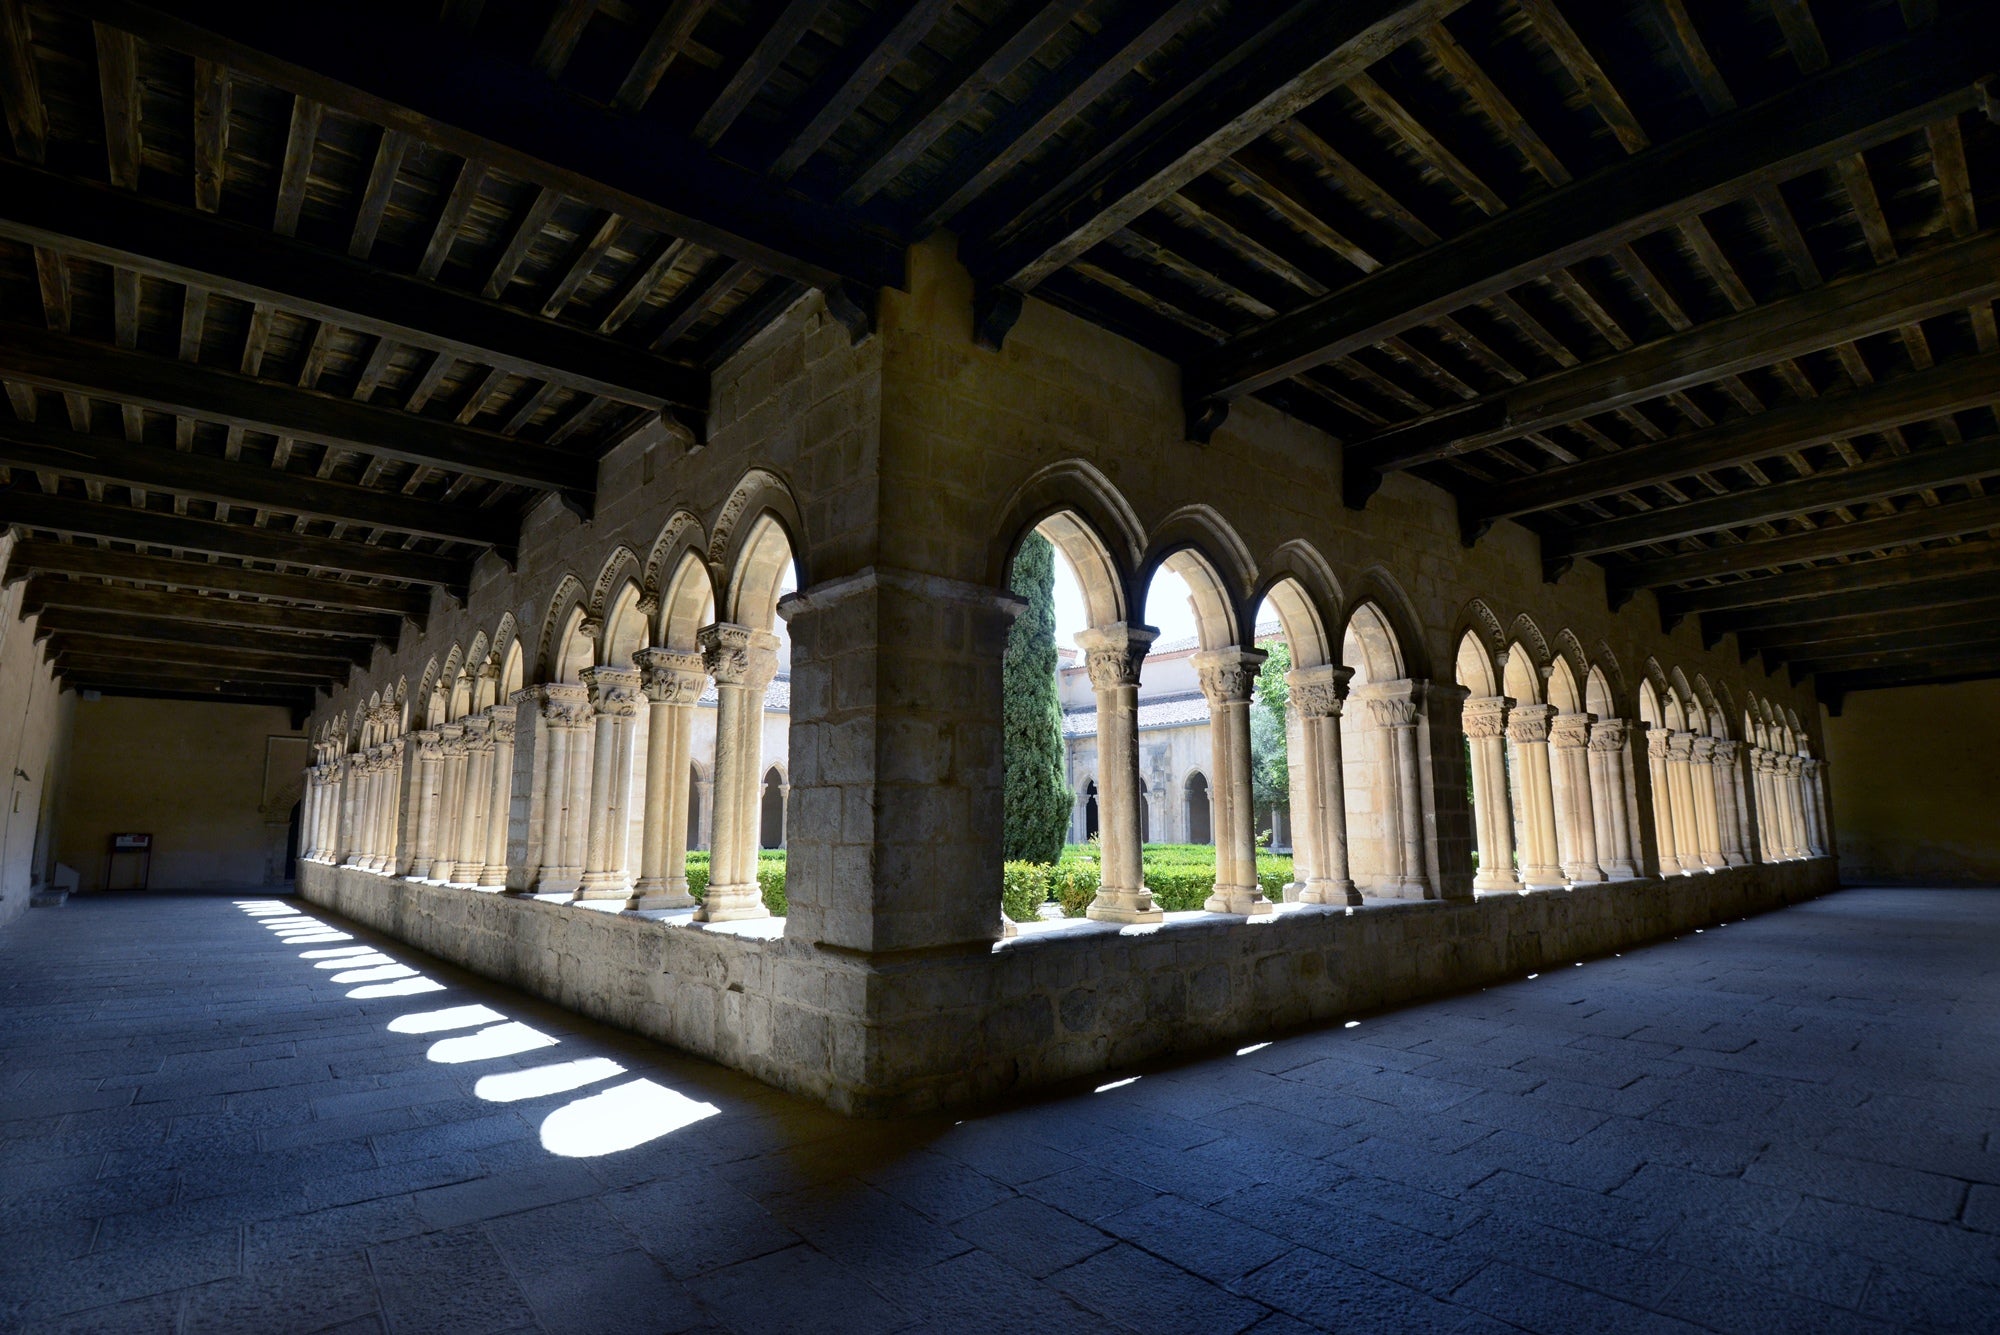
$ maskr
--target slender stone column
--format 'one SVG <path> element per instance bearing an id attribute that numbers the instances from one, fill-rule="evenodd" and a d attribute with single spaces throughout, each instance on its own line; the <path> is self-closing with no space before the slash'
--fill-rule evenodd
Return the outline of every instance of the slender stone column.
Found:
<path id="1" fill-rule="evenodd" d="M 595 723 L 594 758 L 589 807 L 588 838 L 585 869 L 577 896 L 578 900 L 628 899 L 633 891 L 626 860 L 632 791 L 635 718 L 643 698 L 640 692 L 641 674 L 637 669 L 594 667 L 583 672 L 590 694 Z"/>
<path id="2" fill-rule="evenodd" d="M 1417 735 L 1419 706 L 1424 684 L 1408 678 L 1372 685 L 1366 698 L 1371 717 L 1383 739 L 1382 771 L 1385 776 L 1388 856 L 1394 861 L 1393 883 L 1383 888 L 1388 895 L 1406 898 L 1428 898 L 1431 886 L 1425 869 L 1422 774 Z"/>
<path id="3" fill-rule="evenodd" d="M 579 684 L 551 683 L 543 685 L 539 702 L 547 743 L 544 749 L 545 766 L 542 773 L 543 799 L 543 833 L 541 859 L 533 884 L 534 893 L 572 893 L 577 887 L 583 871 L 580 862 L 565 861 L 570 845 L 566 836 L 569 814 L 572 755 L 590 718 L 586 687 Z"/>
<path id="4" fill-rule="evenodd" d="M 1767 837 L 1771 861 L 1790 860 L 1789 843 L 1786 827 L 1787 817 L 1783 796 L 1782 759 L 1777 753 L 1767 750 L 1763 758 L 1763 786 L 1767 796 Z"/>
<path id="5" fill-rule="evenodd" d="M 1564 813 L 1569 839 L 1558 849 L 1569 854 L 1560 864 L 1570 884 L 1602 882 L 1606 877 L 1600 862 L 1588 748 L 1594 715 L 1580 712 L 1558 714 L 1551 723 L 1550 737 L 1554 763 L 1562 767 L 1568 810 Z"/>
<path id="6" fill-rule="evenodd" d="M 710 776 L 696 780 L 691 778 L 693 790 L 690 800 L 694 808 L 694 847 L 712 851 L 714 835 L 714 781 L 712 770 Z"/>
<path id="7" fill-rule="evenodd" d="M 436 844 L 426 879 L 449 883 L 454 877 L 460 838 L 467 749 L 465 724 L 461 721 L 442 724 L 438 729 L 441 753 Z"/>
<path id="8" fill-rule="evenodd" d="M 1807 855 L 1800 787 L 1798 782 L 1800 759 L 1796 754 L 1781 757 L 1780 773 L 1783 792 L 1782 800 L 1786 815 L 1787 852 L 1791 858 L 1800 859 Z"/>
<path id="9" fill-rule="evenodd" d="M 1197 653 L 1192 660 L 1210 711 L 1212 766 L 1214 772 L 1213 819 L 1216 854 L 1216 883 L 1203 908 L 1210 912 L 1256 916 L 1271 913 L 1272 905 L 1262 897 L 1256 875 L 1256 853 L 1252 791 L 1249 712 L 1259 666 L 1267 656 L 1261 650 L 1232 647 Z"/>
<path id="10" fill-rule="evenodd" d="M 407 745 L 405 737 L 398 736 L 385 743 L 383 786 L 381 798 L 381 849 L 379 871 L 389 875 L 399 874 L 401 869 L 401 807 L 404 788 L 404 757 Z"/>
<path id="11" fill-rule="evenodd" d="M 506 885 L 515 739 L 516 705 L 499 704 L 491 707 L 490 754 L 488 761 L 489 792 L 485 822 L 486 840 L 481 871 L 476 883 L 482 888 L 500 888 Z"/>
<path id="12" fill-rule="evenodd" d="M 366 754 L 363 769 L 364 776 L 362 826 L 363 831 L 362 856 L 358 865 L 365 870 L 378 872 L 382 870 L 381 840 L 384 779 L 386 775 L 386 761 L 379 746 L 370 748 Z"/>
<path id="13" fill-rule="evenodd" d="M 1776 846 L 1774 838 L 1772 799 L 1768 783 L 1769 753 L 1760 746 L 1750 745 L 1749 750 L 1750 785 L 1754 800 L 1753 829 L 1759 862 L 1770 862 L 1776 860 Z"/>
<path id="14" fill-rule="evenodd" d="M 1671 787 L 1675 842 L 1682 871 L 1691 872 L 1704 869 L 1696 827 L 1691 769 L 1693 733 L 1684 731 L 1673 731 L 1668 734 L 1667 759 L 1668 781 Z"/>
<path id="15" fill-rule="evenodd" d="M 1741 799 L 1740 771 L 1742 743 L 1726 740 L 1717 740 L 1714 749 L 1714 777 L 1718 808 L 1720 848 L 1724 863 L 1729 866 L 1742 866 L 1748 863 L 1744 833 L 1745 825 Z"/>
<path id="16" fill-rule="evenodd" d="M 1512 805 L 1507 782 L 1505 752 L 1506 721 L 1515 701 L 1506 695 L 1468 699 L 1463 709 L 1463 724 L 1470 748 L 1479 868 L 1474 880 L 1475 890 L 1495 893 L 1518 892 L 1523 888 L 1514 866 Z"/>
<path id="17" fill-rule="evenodd" d="M 1826 782 L 1827 762 L 1814 758 L 1806 761 L 1805 768 L 1807 799 L 1814 816 L 1816 839 L 1815 848 L 1818 856 L 1833 856 L 1836 850 L 1827 805 Z"/>
<path id="18" fill-rule="evenodd" d="M 701 628 L 699 635 L 706 669 L 717 685 L 718 697 L 715 778 L 716 790 L 711 862 L 711 882 L 694 916 L 697 921 L 726 921 L 770 916 L 756 878 L 758 793 L 762 772 L 762 720 L 765 692 L 776 671 L 779 639 L 770 633 L 735 624 L 719 623 Z"/>
<path id="19" fill-rule="evenodd" d="M 1628 770 L 1630 759 L 1630 724 L 1624 719 L 1609 718 L 1593 722 L 1589 735 L 1587 757 L 1591 786 L 1592 812 L 1601 869 L 1607 879 L 1629 879 L 1639 876 L 1639 854 L 1630 817 Z"/>
<path id="20" fill-rule="evenodd" d="M 1693 813 L 1697 845 L 1703 866 L 1713 871 L 1727 865 L 1721 851 L 1720 832 L 1720 804 L 1714 767 L 1715 738 L 1697 734 L 1690 742 L 1690 778 L 1693 797 Z"/>
<path id="21" fill-rule="evenodd" d="M 1137 690 L 1144 656 L 1159 633 L 1154 628 L 1127 623 L 1086 630 L 1075 637 L 1083 653 L 1096 700 L 1098 723 L 1098 804 L 1102 856 L 1100 889 L 1086 913 L 1095 920 L 1127 923 L 1160 921 L 1163 916 L 1143 882 L 1141 837 L 1138 740 L 1136 734 Z M 1219 803 L 1220 792 L 1211 792 L 1211 801 Z"/>
<path id="22" fill-rule="evenodd" d="M 685 871 L 691 790 L 691 748 L 694 708 L 708 680 L 699 654 L 650 647 L 638 653 L 649 710 L 645 805 L 639 876 L 627 907 L 634 910 L 686 907 L 694 902 L 688 893 Z"/>
<path id="23" fill-rule="evenodd" d="M 302 860 L 309 861 L 317 860 L 318 845 L 321 834 L 323 791 L 322 767 L 316 763 L 307 768 L 307 797 L 301 835 L 300 855 Z"/>
<path id="24" fill-rule="evenodd" d="M 1350 877 L 1340 716 L 1354 669 L 1334 664 L 1292 670 L 1286 677 L 1291 708 L 1300 722 L 1304 787 L 1310 818 L 1295 821 L 1298 835 L 1312 842 L 1308 879 L 1300 895 L 1301 902 L 1335 905 L 1361 905 L 1362 895 Z"/>
<path id="25" fill-rule="evenodd" d="M 436 855 L 442 760 L 441 734 L 434 730 L 421 730 L 413 734 L 417 743 L 416 762 L 418 784 L 416 820 L 408 875 L 410 879 L 425 879 Z"/>
<path id="26" fill-rule="evenodd" d="M 1737 831 L 1737 846 L 1746 866 L 1763 861 L 1757 839 L 1755 807 L 1753 745 L 1740 742 L 1732 744 L 1736 749 L 1730 771 Z"/>
<path id="27" fill-rule="evenodd" d="M 455 884 L 477 886 L 482 873 L 486 846 L 486 813 L 491 794 L 490 768 L 493 756 L 490 715 L 482 714 L 465 719 L 466 760 L 461 785 L 461 802 L 458 837 L 453 876 Z"/>
<path id="28" fill-rule="evenodd" d="M 1524 886 L 1530 889 L 1554 889 L 1567 884 L 1559 860 L 1554 821 L 1551 765 L 1548 745 L 1554 709 L 1546 704 L 1515 705 L 1509 723 L 1509 735 L 1514 745 L 1515 767 L 1523 832 L 1522 863 L 1518 873 Z"/>
<path id="29" fill-rule="evenodd" d="M 1670 734 L 1658 725 L 1649 725 L 1647 737 L 1649 766 L 1653 803 L 1654 830 L 1659 852 L 1660 869 L 1662 876 L 1680 874 L 1684 869 L 1679 853 L 1680 846 L 1676 834 L 1673 785 L 1670 778 L 1669 756 Z"/>

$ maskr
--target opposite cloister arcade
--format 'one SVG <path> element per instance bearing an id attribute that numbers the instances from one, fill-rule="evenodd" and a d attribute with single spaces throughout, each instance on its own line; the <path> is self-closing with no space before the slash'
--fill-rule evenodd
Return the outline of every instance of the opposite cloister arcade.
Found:
<path id="1" fill-rule="evenodd" d="M 1145 825 L 1136 718 L 1140 669 L 1157 632 L 1131 615 L 1162 568 L 1186 581 L 1201 647 L 1193 660 L 1209 712 L 1212 755 L 1201 793 L 1205 830 L 1217 848 L 1211 914 L 1270 914 L 1256 878 L 1249 711 L 1264 650 L 1254 647 L 1258 611 L 1275 617 L 1290 653 L 1287 747 L 1295 879 L 1285 898 L 1320 905 L 1526 892 L 1825 855 L 1830 849 L 1823 772 L 1795 715 L 1770 701 L 1646 659 L 1634 685 L 1604 643 L 1592 653 L 1568 630 L 1547 637 L 1526 612 L 1506 622 L 1478 597 L 1459 614 L 1451 676 L 1427 673 L 1420 624 L 1388 571 L 1370 568 L 1343 582 L 1307 543 L 1286 543 L 1261 570 L 1222 520 L 1195 507 L 1152 532 L 1063 505 L 1019 515 L 996 543 L 1007 557 L 1030 528 L 1048 537 L 1075 573 L 1091 625 L 1077 637 L 1097 707 L 1096 770 L 1086 794 L 1101 847 L 1101 886 L 1088 916 L 1118 924 L 1162 919 L 1141 873 Z M 778 667 L 777 625 L 798 546 L 795 509 L 744 509 L 735 498 L 711 541 L 691 514 L 677 512 L 645 558 L 618 546 L 591 583 L 565 575 L 548 600 L 537 643 L 525 643 L 511 614 L 428 665 L 413 690 L 402 680 L 319 726 L 302 845 L 309 860 L 415 879 L 635 910 L 692 909 L 697 923 L 764 917 L 756 853 L 786 826 L 789 787 L 762 747 L 765 691 Z M 695 704 L 714 686 L 714 762 L 706 780 L 691 753 Z M 691 838 L 707 828 L 711 846 L 708 888 L 697 904 L 684 871 Z M 1003 621 L 1019 603 L 994 594 Z"/>

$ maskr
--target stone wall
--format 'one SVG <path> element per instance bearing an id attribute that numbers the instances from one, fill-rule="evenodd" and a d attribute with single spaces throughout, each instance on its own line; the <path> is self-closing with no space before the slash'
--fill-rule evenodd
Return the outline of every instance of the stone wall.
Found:
<path id="1" fill-rule="evenodd" d="M 1834 820 L 1839 833 L 1841 874 L 1847 881 L 1917 884 L 2000 884 L 2000 771 L 1993 759 L 2000 751 L 2000 680 L 1857 692 L 1846 697 L 1842 713 L 1826 723 L 1827 754 L 1834 767 Z"/>
<path id="2" fill-rule="evenodd" d="M 0 778 L 4 778 L 0 811 L 0 926 L 28 910 L 31 892 L 40 888 L 51 875 L 58 808 L 55 799 L 67 752 L 68 720 L 76 696 L 61 691 L 36 636 L 36 620 L 19 615 L 24 583 L 18 581 L 0 593 Z M 15 537 L 10 532 L 0 536 L 0 568 L 4 566 Z"/>
<path id="3" fill-rule="evenodd" d="M 460 966 L 612 1024 L 731 1066 L 852 1115 L 897 1116 L 984 1100 L 1167 1055 L 1194 1052 L 1506 980 L 1802 901 L 1837 887 L 1832 861 L 1824 858 L 1681 877 L 1457 901 L 1375 902 L 1353 911 L 1294 903 L 1259 921 L 1189 912 L 1147 929 L 1067 920 L 978 951 L 874 962 L 749 930 L 586 910 L 306 863 L 298 887 L 306 899 Z"/>

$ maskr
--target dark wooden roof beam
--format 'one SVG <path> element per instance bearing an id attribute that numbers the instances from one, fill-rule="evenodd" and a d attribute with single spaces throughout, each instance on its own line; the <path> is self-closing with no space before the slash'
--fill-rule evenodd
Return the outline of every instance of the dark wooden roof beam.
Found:
<path id="1" fill-rule="evenodd" d="M 1656 595 L 1665 621 L 1676 622 L 1686 614 L 1752 609 L 1799 600 L 1822 600 L 1872 590 L 1900 589 L 1946 581 L 1989 578 L 2000 561 L 2000 542 L 1982 541 L 1961 544 L 1944 550 L 1915 551 L 1900 555 L 1756 577 L 1689 590 L 1660 589 Z"/>
<path id="2" fill-rule="evenodd" d="M 1738 643 L 1743 649 L 1761 652 L 1768 651 L 1798 657 L 1814 651 L 1846 652 L 1853 646 L 1924 634 L 1939 628 L 1983 625 L 1990 632 L 2000 625 L 2000 593 L 1988 598 L 1943 606 L 1904 608 L 1881 614 L 1784 627 L 1738 632 Z"/>
<path id="3" fill-rule="evenodd" d="M 37 617 L 37 632 L 63 632 L 78 636 L 169 643 L 190 647 L 250 651 L 269 656 L 314 660 L 345 660 L 355 666 L 365 666 L 377 643 L 372 639 L 335 639 L 235 627 L 202 625 L 190 622 L 112 615 L 96 610 L 51 607 L 43 609 Z"/>
<path id="4" fill-rule="evenodd" d="M 35 574 L 28 579 L 22 595 L 23 610 L 68 609 L 210 625 L 383 641 L 393 646 L 401 628 L 399 619 L 387 615 L 315 609 L 247 599 L 162 591 Z"/>
<path id="5" fill-rule="evenodd" d="M 110 676 L 138 682 L 156 682 L 186 688 L 225 683 L 286 687 L 328 689 L 347 681 L 348 665 L 336 662 L 327 668 L 302 671 L 255 666 L 217 651 L 190 651 L 176 656 L 168 645 L 141 649 L 132 642 L 52 636 L 57 671 L 66 676 Z"/>
<path id="6" fill-rule="evenodd" d="M 1776 180 L 1798 175 L 1977 103 L 1975 84 L 2000 58 L 2000 43 L 1987 26 L 1960 23 L 1906 38 L 1659 148 L 1644 152 L 1488 221 L 1447 244 L 1387 268 L 1226 345 L 1192 372 L 1190 392 L 1199 397 L 1227 397 L 1268 384 L 1429 319 L 1491 297 L 1551 270 L 1603 252 Z"/>
<path id="7" fill-rule="evenodd" d="M 9 580 L 34 572 L 112 579 L 184 590 L 201 590 L 222 594 L 237 594 L 305 605 L 397 616 L 415 623 L 420 630 L 427 621 L 433 592 L 428 588 L 410 588 L 351 582 L 346 580 L 278 573 L 207 561 L 158 556 L 83 544 L 24 539 L 14 545 L 5 575 Z"/>
<path id="8" fill-rule="evenodd" d="M 779 180 L 795 175 L 923 39 L 950 8 L 955 0 L 913 0 L 901 5 L 886 5 L 865 31 L 855 38 L 800 101 L 807 112 L 767 171 Z"/>
<path id="9" fill-rule="evenodd" d="M 39 163 L 45 159 L 49 128 L 48 116 L 40 91 L 40 80 L 35 66 L 24 0 L 0 0 L 0 98 L 16 156 L 25 161 Z"/>

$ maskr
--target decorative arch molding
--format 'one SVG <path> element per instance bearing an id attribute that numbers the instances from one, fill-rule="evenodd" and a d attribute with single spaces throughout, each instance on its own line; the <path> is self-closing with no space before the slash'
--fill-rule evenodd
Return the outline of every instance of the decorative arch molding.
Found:
<path id="1" fill-rule="evenodd" d="M 1557 632 L 1552 648 L 1551 661 L 1559 658 L 1567 663 L 1580 689 L 1583 683 L 1587 681 L 1590 665 L 1588 656 L 1580 639 L 1566 627 Z"/>
<path id="2" fill-rule="evenodd" d="M 1509 645 L 1518 644 L 1527 651 L 1533 661 L 1531 665 L 1539 673 L 1545 672 L 1552 664 L 1553 658 L 1548 641 L 1534 620 L 1525 612 L 1515 618 L 1508 630 L 1508 641 Z"/>
<path id="3" fill-rule="evenodd" d="M 1142 567 L 1140 588 L 1147 589 L 1159 569 L 1164 568 L 1181 577 L 1188 585 L 1196 617 L 1198 635 L 1202 649 L 1213 650 L 1242 645 L 1245 636 L 1241 594 L 1221 571 L 1203 548 L 1186 543 L 1158 555 L 1157 562 Z"/>
<path id="4" fill-rule="evenodd" d="M 709 564 L 718 572 L 717 585 L 725 588 L 731 580 L 718 574 L 732 569 L 743 544 L 756 530 L 756 520 L 768 513 L 783 530 L 803 587 L 806 548 L 804 525 L 792 491 L 780 476 L 761 467 L 748 470 L 722 505 L 711 528 L 707 548 Z"/>
<path id="5" fill-rule="evenodd" d="M 515 645 L 518 639 L 518 623 L 512 611 L 502 614 L 492 636 L 492 651 L 495 661 L 504 665 L 508 653 Z"/>
<path id="6" fill-rule="evenodd" d="M 1595 646 L 1592 661 L 1592 668 L 1602 672 L 1618 716 L 1629 717 L 1636 706 L 1631 685 L 1617 657 L 1606 641 L 1600 639 Z"/>
<path id="7" fill-rule="evenodd" d="M 641 586 L 646 596 L 662 599 L 664 582 L 670 577 L 685 551 L 692 550 L 704 557 L 708 549 L 708 539 L 698 518 L 689 510 L 679 509 L 669 516 L 650 548 L 641 573 Z"/>
<path id="8" fill-rule="evenodd" d="M 1489 697 L 1503 694 L 1499 654 L 1492 650 L 1478 628 L 1467 626 L 1459 632 L 1455 641 L 1454 678 L 1457 684 L 1464 687 L 1474 696 Z"/>
<path id="9" fill-rule="evenodd" d="M 1346 666 L 1357 669 L 1357 679 L 1370 683 L 1398 680 L 1412 675 L 1406 639 L 1397 631 L 1393 620 L 1373 598 L 1365 598 L 1356 602 L 1349 612 L 1342 633 L 1342 659 L 1346 660 L 1345 642 L 1352 636 L 1358 646 L 1362 662 L 1345 662 Z"/>
<path id="10" fill-rule="evenodd" d="M 1144 586 L 1167 557 L 1177 550 L 1193 549 L 1201 553 L 1220 577 L 1224 588 L 1239 605 L 1247 605 L 1249 592 L 1257 585 L 1258 572 L 1251 551 L 1227 520 L 1212 506 L 1199 503 L 1184 506 L 1170 513 L 1154 528 L 1138 571 L 1140 584 Z M 1254 613 L 1253 606 L 1244 609 Z"/>
<path id="11" fill-rule="evenodd" d="M 1429 644 L 1422 631 L 1423 621 L 1397 578 L 1382 565 L 1376 564 L 1365 568 L 1356 579 L 1343 619 L 1343 641 L 1346 625 L 1351 624 L 1354 612 L 1364 603 L 1371 603 L 1387 621 L 1397 640 L 1403 662 L 1404 676 L 1428 680 L 1433 674 Z"/>
<path id="12" fill-rule="evenodd" d="M 614 547 L 603 563 L 594 581 L 586 604 L 590 615 L 602 621 L 606 618 L 620 589 L 628 581 L 636 587 L 641 586 L 642 568 L 639 558 L 629 547 L 621 544 Z"/>
<path id="13" fill-rule="evenodd" d="M 987 582 L 995 588 L 1006 588 L 1013 558 L 1026 534 L 1044 521 L 1065 511 L 1073 513 L 1083 526 L 1090 528 L 1122 581 L 1128 581 L 1139 565 L 1146 550 L 1146 532 L 1137 514 L 1109 478 L 1086 460 L 1068 459 L 1052 463 L 1030 475 L 998 509 L 999 521 L 989 546 Z"/>
<path id="14" fill-rule="evenodd" d="M 1294 539 L 1280 546 L 1264 564 L 1262 580 L 1253 590 L 1247 611 L 1252 634 L 1256 632 L 1256 617 L 1261 606 L 1268 600 L 1279 616 L 1295 667 L 1318 666 L 1336 661 L 1340 647 L 1332 637 L 1332 628 L 1338 625 L 1343 599 L 1341 586 L 1330 565 L 1311 543 Z"/>
<path id="15" fill-rule="evenodd" d="M 1475 597 L 1467 601 L 1460 610 L 1454 622 L 1451 637 L 1452 644 L 1456 647 L 1468 633 L 1474 635 L 1489 656 L 1496 657 L 1506 651 L 1508 640 L 1505 630 L 1497 615 L 1483 599 Z"/>
<path id="16" fill-rule="evenodd" d="M 1656 658 L 1649 656 L 1642 666 L 1642 674 L 1645 680 L 1650 683 L 1656 696 L 1663 700 L 1670 693 L 1671 685 L 1668 675 Z"/>
<path id="17" fill-rule="evenodd" d="M 587 589 L 576 575 L 565 573 L 550 598 L 540 631 L 535 660 L 535 672 L 538 681 L 554 681 L 560 676 L 560 664 L 556 657 L 560 651 L 560 639 L 570 612 L 584 603 Z"/>
<path id="18" fill-rule="evenodd" d="M 702 625 L 713 618 L 715 609 L 722 604 L 715 587 L 714 572 L 704 558 L 703 549 L 684 541 L 673 565 L 668 568 L 654 594 L 658 607 L 653 637 L 655 643 L 679 650 L 694 651 L 697 647 L 697 633 Z"/>

